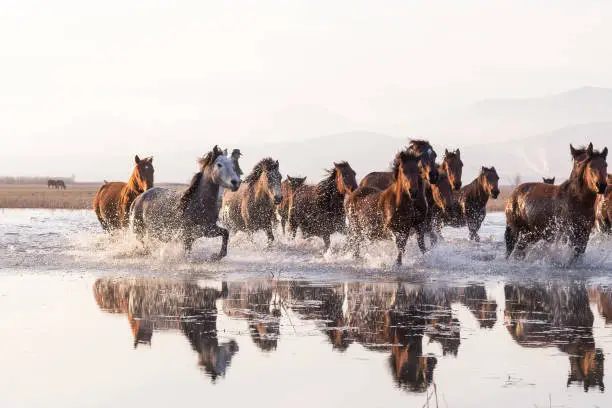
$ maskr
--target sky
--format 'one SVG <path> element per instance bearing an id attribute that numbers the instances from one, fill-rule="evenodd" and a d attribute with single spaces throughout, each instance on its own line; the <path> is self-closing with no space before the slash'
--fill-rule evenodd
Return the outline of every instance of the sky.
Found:
<path id="1" fill-rule="evenodd" d="M 399 123 L 405 123 L 486 98 L 518 98 L 547 95 L 586 85 L 612 88 L 612 54 L 608 48 L 612 32 L 612 3 L 604 1 L 483 1 L 479 0 L 449 1 L 207 1 L 111 0 L 100 2 L 77 0 L 3 0 L 0 6 L 0 174 L 48 174 L 65 168 L 52 165 L 53 159 L 79 155 L 104 160 L 100 152 L 130 157 L 134 154 L 202 146 L 202 153 L 215 143 L 235 144 L 286 141 L 320 136 L 329 131 L 367 130 L 384 132 Z M 94 171 L 88 177 L 99 177 Z"/>

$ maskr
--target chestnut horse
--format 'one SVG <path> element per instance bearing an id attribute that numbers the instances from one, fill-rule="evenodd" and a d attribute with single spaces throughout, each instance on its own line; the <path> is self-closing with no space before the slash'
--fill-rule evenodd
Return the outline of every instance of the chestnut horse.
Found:
<path id="1" fill-rule="evenodd" d="M 127 227 L 129 223 L 129 211 L 131 205 L 138 195 L 153 187 L 154 181 L 154 169 L 152 163 L 154 158 L 148 157 L 141 160 L 137 154 L 135 157 L 135 166 L 130 178 L 127 183 L 123 182 L 105 182 L 99 189 L 93 199 L 93 208 L 103 229 L 108 232 L 119 229 L 123 229 Z"/>
<path id="2" fill-rule="evenodd" d="M 435 185 L 438 180 L 438 167 L 435 162 L 437 155 L 428 141 L 420 140 L 411 140 L 406 150 L 420 157 L 419 165 L 421 177 L 420 176 L 421 184 L 418 190 L 418 195 L 414 201 L 414 205 L 416 213 L 417 226 L 416 230 L 418 235 L 416 240 L 424 242 L 424 235 L 431 227 L 428 215 L 429 205 L 426 194 L 426 184 Z M 393 181 L 392 172 L 371 172 L 361 181 L 360 186 L 374 187 L 380 190 L 384 190 L 390 186 Z"/>
<path id="3" fill-rule="evenodd" d="M 194 175 L 189 186 L 184 192 L 180 192 L 164 188 L 153 188 L 138 196 L 131 207 L 130 216 L 133 231 L 144 244 L 144 237 L 149 236 L 165 242 L 176 240 L 182 240 L 185 251 L 190 251 L 195 240 L 201 237 L 222 237 L 222 243 L 220 252 L 211 258 L 215 261 L 226 256 L 229 237 L 229 232 L 217 225 L 218 217 L 217 207 L 218 191 L 221 186 L 236 191 L 240 185 L 240 178 L 235 172 L 233 162 L 215 145 L 201 162 L 201 170 Z"/>
<path id="4" fill-rule="evenodd" d="M 605 194 L 601 195 L 598 195 L 596 202 L 596 224 L 599 231 L 602 232 L 612 233 L 612 174 L 608 174 L 607 179 L 607 183 L 608 185 Z"/>
<path id="5" fill-rule="evenodd" d="M 469 232 L 469 239 L 479 243 L 480 239 L 478 232 L 486 215 L 486 206 L 489 198 L 496 199 L 500 192 L 498 185 L 499 177 L 496 171 L 495 167 L 487 168 L 483 166 L 477 178 L 461 189 L 458 195 L 458 199 L 460 212 L 460 225 L 467 225 Z"/>
<path id="6" fill-rule="evenodd" d="M 591 142 L 586 150 L 570 148 L 574 163 L 569 179 L 559 186 L 537 183 L 525 183 L 518 186 L 513 192 L 507 202 L 505 211 L 507 223 L 505 235 L 507 257 L 509 257 L 515 248 L 522 253 L 529 244 L 543 239 L 549 241 L 559 238 L 566 238 L 573 249 L 573 262 L 585 252 L 591 231 L 595 222 L 595 202 L 598 194 L 604 194 L 607 186 L 607 147 L 600 152 L 595 150 Z"/>
<path id="7" fill-rule="evenodd" d="M 294 238 L 299 226 L 304 237 L 317 236 L 323 239 L 326 252 L 330 247 L 330 236 L 335 232 L 341 232 L 345 230 L 345 219 L 344 200 L 345 196 L 357 188 L 356 174 L 347 161 L 338 163 L 334 163 L 334 167 L 328 171 L 328 176 L 315 186 L 309 185 L 303 185 L 294 192 L 293 205 L 289 212 L 289 226 L 291 234 Z"/>
<path id="8" fill-rule="evenodd" d="M 301 186 L 305 183 L 306 177 L 292 177 L 288 175 L 287 176 L 286 180 L 283 181 L 281 185 L 282 195 L 282 199 L 281 203 L 277 208 L 278 216 L 279 216 L 283 233 L 285 233 L 285 226 L 287 222 L 289 214 L 290 209 L 293 205 L 294 192 Z"/>
<path id="9" fill-rule="evenodd" d="M 544 184 L 548 184 L 553 185 L 555 184 L 555 177 L 549 178 L 543 177 L 542 179 Z"/>
<path id="10" fill-rule="evenodd" d="M 460 150 L 458 149 L 454 151 L 448 151 L 448 149 L 445 149 L 445 153 L 443 161 L 441 165 L 441 170 L 447 175 L 450 184 L 455 191 L 459 191 L 462 186 L 462 175 L 463 163 L 460 156 Z"/>
<path id="11" fill-rule="evenodd" d="M 363 239 L 378 240 L 394 237 L 398 252 L 396 264 L 401 266 L 403 253 L 410 233 L 417 225 L 415 202 L 419 195 L 419 190 L 422 186 L 419 167 L 420 157 L 411 151 L 406 150 L 397 154 L 394 161 L 392 174 L 393 178 L 392 184 L 383 191 L 372 187 L 360 187 L 349 195 L 346 205 L 346 209 L 349 220 L 349 237 L 348 244 L 353 249 L 355 257 L 359 257 L 360 244 Z M 425 252 L 424 240 L 418 240 L 420 251 Z"/>
<path id="12" fill-rule="evenodd" d="M 223 196 L 222 213 L 222 221 L 230 230 L 239 231 L 245 231 L 251 234 L 259 230 L 265 230 L 270 244 L 274 240 L 273 229 L 276 205 L 280 204 L 282 198 L 281 185 L 282 176 L 279 171 L 279 162 L 268 157 L 257 163 L 250 174 L 245 179 L 240 188 L 235 192 L 226 191 Z"/>

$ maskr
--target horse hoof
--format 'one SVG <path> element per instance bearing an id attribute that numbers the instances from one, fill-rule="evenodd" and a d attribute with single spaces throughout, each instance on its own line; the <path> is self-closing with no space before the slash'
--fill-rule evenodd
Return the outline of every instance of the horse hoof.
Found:
<path id="1" fill-rule="evenodd" d="M 210 262 L 219 262 L 223 257 L 224 259 L 225 255 L 219 254 L 213 254 L 209 259 Z"/>

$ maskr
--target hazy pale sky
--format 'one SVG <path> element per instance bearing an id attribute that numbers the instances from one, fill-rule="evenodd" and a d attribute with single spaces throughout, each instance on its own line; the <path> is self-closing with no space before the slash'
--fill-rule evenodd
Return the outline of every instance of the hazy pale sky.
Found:
<path id="1" fill-rule="evenodd" d="M 91 153 L 97 140 L 104 149 L 146 150 L 147 144 L 156 151 L 179 144 L 201 144 L 205 148 L 216 142 L 238 143 L 303 138 L 306 134 L 283 132 L 288 122 L 321 118 L 321 128 L 383 131 L 393 124 L 413 121 L 438 111 L 490 97 L 524 97 L 546 95 L 585 85 L 612 87 L 612 57 L 609 42 L 612 37 L 612 2 L 595 0 L 577 1 L 477 1 L 207 1 L 113 0 L 101 1 L 65 0 L 3 0 L 0 5 L 0 157 L 43 157 L 63 151 Z M 0 174 L 14 174 L 18 169 L 0 165 Z M 317 124 L 306 124 L 307 135 L 318 131 Z"/>

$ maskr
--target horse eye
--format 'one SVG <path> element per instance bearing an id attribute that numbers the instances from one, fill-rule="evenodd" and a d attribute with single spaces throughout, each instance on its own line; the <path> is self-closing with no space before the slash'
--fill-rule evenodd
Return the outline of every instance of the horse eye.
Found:
<path id="1" fill-rule="evenodd" d="M 220 163 L 218 163 L 217 166 L 218 168 L 222 168 L 222 164 Z"/>

